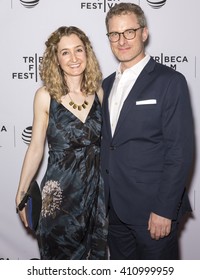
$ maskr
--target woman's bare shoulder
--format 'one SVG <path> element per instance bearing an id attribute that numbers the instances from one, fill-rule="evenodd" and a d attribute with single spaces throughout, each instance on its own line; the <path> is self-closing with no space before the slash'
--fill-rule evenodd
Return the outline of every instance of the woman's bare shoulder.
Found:
<path id="1" fill-rule="evenodd" d="M 43 87 L 38 88 L 35 94 L 34 102 L 36 107 L 40 108 L 43 107 L 48 113 L 50 102 L 50 98 L 51 100 L 49 92 L 46 90 L 45 86 L 41 86 Z"/>
<path id="2" fill-rule="evenodd" d="M 97 92 L 98 97 L 101 104 L 102 104 L 103 99 L 103 95 L 104 93 L 102 88 L 101 86 Z"/>
<path id="3" fill-rule="evenodd" d="M 38 88 L 35 94 L 35 96 L 40 96 L 42 99 L 42 97 L 45 98 L 50 98 L 50 95 L 45 86 L 41 86 L 43 87 Z"/>

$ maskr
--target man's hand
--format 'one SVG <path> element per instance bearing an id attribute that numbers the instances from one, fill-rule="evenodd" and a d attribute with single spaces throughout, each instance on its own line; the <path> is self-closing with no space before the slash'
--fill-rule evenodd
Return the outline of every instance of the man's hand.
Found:
<path id="1" fill-rule="evenodd" d="M 167 236 L 168 236 L 171 230 L 171 220 L 167 218 L 160 216 L 154 213 L 151 213 L 150 216 L 148 223 L 148 229 L 150 232 L 151 238 L 157 240 L 161 239 L 159 238 L 163 238 Z"/>

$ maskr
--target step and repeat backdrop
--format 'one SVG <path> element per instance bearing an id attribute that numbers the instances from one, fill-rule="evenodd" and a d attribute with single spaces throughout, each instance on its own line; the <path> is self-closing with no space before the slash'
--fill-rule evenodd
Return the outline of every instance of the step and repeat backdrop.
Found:
<path id="1" fill-rule="evenodd" d="M 36 239 L 31 233 L 24 228 L 15 210 L 15 197 L 24 156 L 31 137 L 31 130 L 33 111 L 33 100 L 35 92 L 41 85 L 38 68 L 44 49 L 44 44 L 51 33 L 59 27 L 65 25 L 74 25 L 84 30 L 92 42 L 101 66 L 104 78 L 117 68 L 117 62 L 112 55 L 106 35 L 105 18 L 107 11 L 114 5 L 122 1 L 116 0 L 0 0 L 0 35 L 1 39 L 0 48 L 0 259 L 20 260 L 39 259 L 39 254 Z M 146 13 L 148 22 L 150 35 L 147 50 L 157 61 L 183 73 L 186 77 L 190 90 L 195 122 L 196 146 L 196 160 L 193 175 L 189 189 L 189 194 L 194 216 L 184 221 L 180 235 L 181 260 L 200 260 L 200 244 L 199 240 L 200 224 L 200 171 L 200 157 L 199 153 L 200 133 L 200 53 L 200 39 L 199 35 L 200 21 L 199 13 L 200 7 L 200 1 L 194 0 L 187 1 L 179 0 L 151 0 L 130 1 L 126 2 L 133 2 L 140 5 Z M 36 180 L 40 183 L 46 168 L 48 152 L 46 147 L 44 158 Z"/>

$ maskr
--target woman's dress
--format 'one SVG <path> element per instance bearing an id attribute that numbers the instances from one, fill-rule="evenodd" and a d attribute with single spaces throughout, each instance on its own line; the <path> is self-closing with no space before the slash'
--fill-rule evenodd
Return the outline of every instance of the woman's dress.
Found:
<path id="1" fill-rule="evenodd" d="M 95 99 L 85 122 L 84 123 L 60 103 L 53 99 L 51 99 L 49 115 L 49 122 L 47 130 L 47 138 L 49 150 L 49 154 L 47 170 L 41 183 L 42 197 L 42 209 L 38 229 L 40 253 L 42 259 L 72 259 L 76 260 L 85 259 L 107 259 L 106 241 L 107 237 L 107 221 L 105 212 L 104 191 L 103 182 L 100 173 L 100 138 L 102 118 L 101 115 L 101 107 L 97 96 L 95 94 Z"/>

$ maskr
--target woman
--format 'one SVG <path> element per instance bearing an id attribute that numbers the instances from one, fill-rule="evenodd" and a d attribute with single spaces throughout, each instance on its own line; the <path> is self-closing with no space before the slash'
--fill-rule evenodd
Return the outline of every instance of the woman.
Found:
<path id="1" fill-rule="evenodd" d="M 98 62 L 88 38 L 85 33 L 76 27 L 61 27 L 51 34 L 46 43 L 46 47 L 40 69 L 41 78 L 45 85 L 37 90 L 34 101 L 34 116 L 32 134 L 32 139 L 27 151 L 21 173 L 20 181 L 16 198 L 16 205 L 18 205 L 37 171 L 43 156 L 45 140 L 47 136 L 49 152 L 48 167 L 41 183 L 42 199 L 42 208 L 37 232 L 39 240 L 41 259 L 107 259 L 106 249 L 107 223 L 105 212 L 103 185 L 102 179 L 100 175 L 99 156 L 100 151 L 101 109 L 102 90 L 100 86 L 102 77 Z M 24 210 L 19 211 L 20 217 L 26 227 L 28 226 Z"/>

